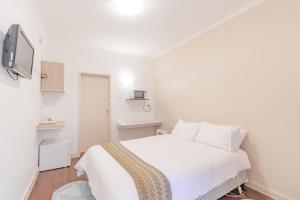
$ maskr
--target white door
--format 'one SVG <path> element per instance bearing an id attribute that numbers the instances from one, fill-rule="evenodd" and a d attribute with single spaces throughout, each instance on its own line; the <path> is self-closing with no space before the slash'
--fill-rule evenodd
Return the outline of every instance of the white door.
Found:
<path id="1" fill-rule="evenodd" d="M 81 102 L 80 105 L 80 135 L 79 139 L 80 147 L 80 152 L 84 152 L 93 145 L 110 141 L 109 128 L 110 117 L 109 110 L 109 77 L 105 76 L 88 74 L 81 74 L 81 89 L 80 98 Z"/>

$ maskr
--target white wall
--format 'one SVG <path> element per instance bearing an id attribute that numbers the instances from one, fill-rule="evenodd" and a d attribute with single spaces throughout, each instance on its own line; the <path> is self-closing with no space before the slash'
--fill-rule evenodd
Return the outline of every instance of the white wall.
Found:
<path id="1" fill-rule="evenodd" d="M 62 94 L 49 93 L 43 95 L 43 109 L 42 114 L 45 118 L 51 116 L 59 120 L 65 120 L 65 126 L 62 130 L 55 132 L 46 132 L 43 137 L 51 137 L 55 136 L 62 137 L 71 137 L 72 141 L 72 154 L 78 154 L 79 120 L 79 99 L 80 73 L 82 72 L 111 75 L 111 123 L 112 139 L 117 140 L 125 137 L 119 136 L 119 131 L 116 126 L 116 121 L 129 121 L 153 119 L 153 111 L 147 113 L 142 110 L 143 102 L 130 102 L 125 100 L 132 92 L 135 89 L 147 90 L 149 99 L 153 99 L 153 60 L 151 59 L 129 56 L 106 52 L 91 48 L 58 44 L 49 41 L 47 48 L 47 55 L 46 59 L 50 61 L 65 62 L 65 88 L 66 92 Z M 124 80 L 132 84 L 123 84 Z"/>
<path id="2" fill-rule="evenodd" d="M 21 199 L 27 189 L 29 183 L 37 170 L 38 148 L 38 139 L 36 129 L 40 116 L 41 107 L 40 82 L 39 76 L 34 71 L 32 80 L 28 80 L 22 79 L 18 81 L 14 81 L 9 77 L 0 64 L 0 138 L 0 146 L 1 160 L 0 169 L 1 173 L 0 184 L 0 198 L 7 200 L 16 200 Z M 35 54 L 34 67 L 39 71 L 40 65 L 40 60 L 42 52 L 42 47 L 39 43 L 39 36 L 44 34 L 35 3 L 31 0 L 0 0 L 0 48 L 2 48 L 3 37 L 10 25 L 14 23 L 21 24 L 25 32 L 35 47 Z M 3 52 L 1 52 L 0 60 Z"/>
<path id="3" fill-rule="evenodd" d="M 299 57 L 300 47 L 300 0 L 265 0 L 262 4 L 247 12 L 158 58 L 155 68 L 155 84 L 156 110 L 163 120 L 165 126 L 173 126 L 179 118 L 194 121 L 206 120 L 218 123 L 231 124 L 239 124 L 244 129 L 249 129 L 249 135 L 243 146 L 249 154 L 252 165 L 250 173 L 250 185 L 278 199 L 300 199 L 299 181 L 300 157 L 299 143 L 300 139 L 299 131 L 300 109 L 300 61 Z"/>

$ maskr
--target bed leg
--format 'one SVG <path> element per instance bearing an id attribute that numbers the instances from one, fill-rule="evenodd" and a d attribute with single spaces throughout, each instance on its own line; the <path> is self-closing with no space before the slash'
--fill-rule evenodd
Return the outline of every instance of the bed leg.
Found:
<path id="1" fill-rule="evenodd" d="M 242 187 L 240 186 L 238 186 L 238 191 L 241 196 L 243 193 Z"/>
<path id="2" fill-rule="evenodd" d="M 237 188 L 240 195 L 242 195 L 245 191 L 246 193 L 246 189 L 245 184 L 243 184 L 237 187 Z"/>
<path id="3" fill-rule="evenodd" d="M 246 190 L 245 184 L 242 184 L 241 187 L 243 191 L 247 191 Z"/>

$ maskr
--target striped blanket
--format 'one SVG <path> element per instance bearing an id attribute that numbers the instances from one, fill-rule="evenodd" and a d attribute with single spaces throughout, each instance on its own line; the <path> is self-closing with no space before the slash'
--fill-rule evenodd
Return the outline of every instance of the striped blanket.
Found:
<path id="1" fill-rule="evenodd" d="M 115 143 L 111 143 L 101 144 L 101 145 L 123 168 L 127 171 L 134 181 L 140 200 L 172 200 L 172 194 L 170 184 L 167 178 L 164 174 L 154 167 L 145 162 L 127 149 L 122 144 L 113 142 Z"/>

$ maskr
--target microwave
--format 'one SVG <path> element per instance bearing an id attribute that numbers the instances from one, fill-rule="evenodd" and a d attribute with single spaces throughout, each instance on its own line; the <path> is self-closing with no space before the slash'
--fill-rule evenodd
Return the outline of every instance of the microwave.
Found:
<path id="1" fill-rule="evenodd" d="M 134 98 L 139 99 L 145 99 L 145 95 L 146 91 L 135 90 L 134 93 Z"/>

